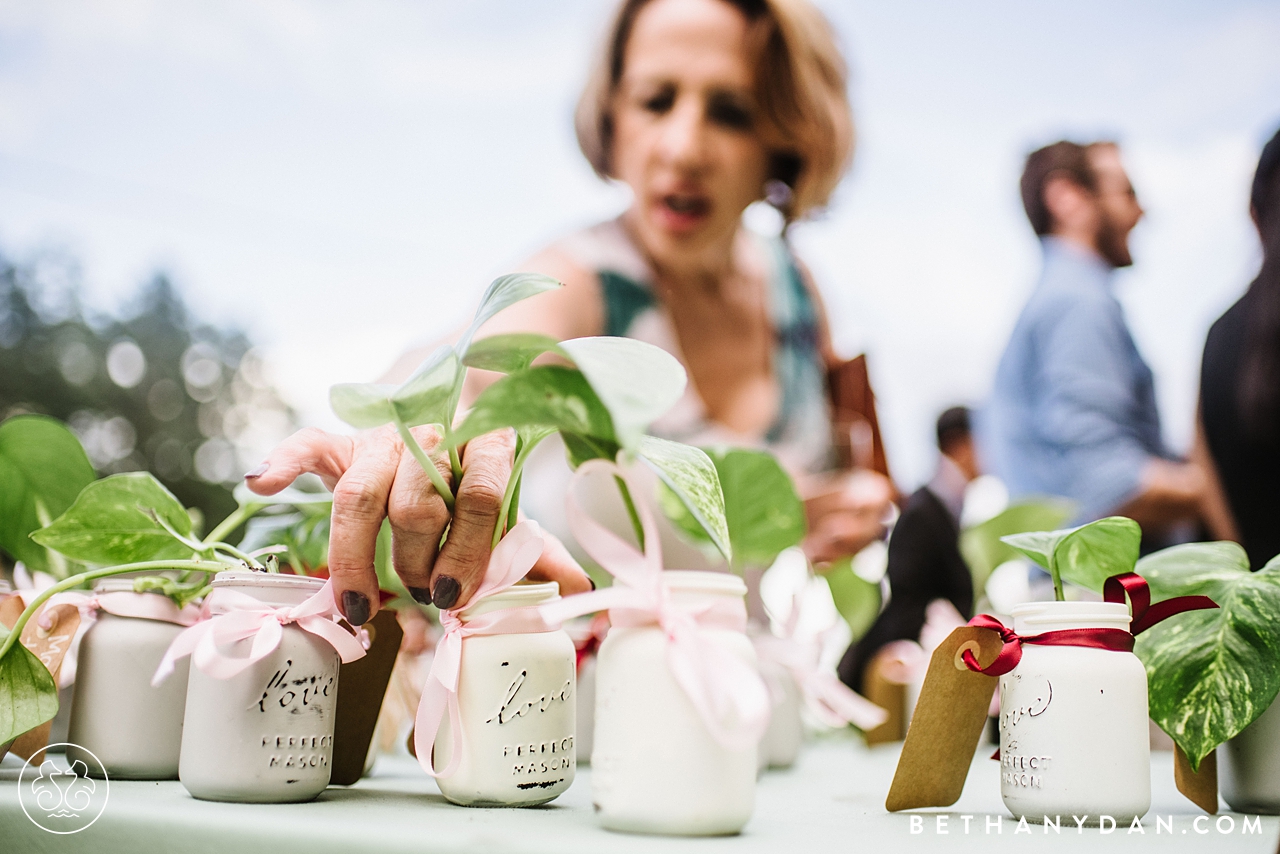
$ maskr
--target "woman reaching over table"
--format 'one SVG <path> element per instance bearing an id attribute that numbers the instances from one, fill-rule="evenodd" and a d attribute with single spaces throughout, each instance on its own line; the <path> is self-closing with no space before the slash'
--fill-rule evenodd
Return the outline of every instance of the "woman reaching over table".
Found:
<path id="1" fill-rule="evenodd" d="M 521 302 L 488 323 L 480 335 L 519 331 L 538 332 L 561 339 L 606 334 L 633 337 L 663 347 L 682 361 L 690 376 L 689 389 L 671 413 L 652 426 L 655 434 L 694 444 L 726 443 L 769 448 L 798 477 L 810 519 L 805 550 L 816 563 L 855 553 L 881 533 L 892 490 L 887 478 L 867 472 L 831 475 L 835 451 L 826 377 L 833 356 L 821 302 L 807 272 L 781 238 L 762 238 L 743 227 L 743 211 L 764 198 L 790 223 L 824 206 L 848 165 L 854 143 L 844 64 L 825 19 L 805 0 L 628 0 L 620 7 L 575 119 L 581 148 L 598 174 L 629 185 L 634 200 L 621 217 L 558 241 L 522 267 L 555 277 L 566 287 Z M 346 438 L 311 430 L 285 441 L 248 480 L 262 495 L 277 491 L 303 471 L 317 472 L 336 490 L 330 564 L 344 612 L 353 623 L 363 622 L 377 596 L 372 564 L 374 539 L 383 516 L 391 520 L 395 568 L 414 595 L 443 608 L 467 599 L 479 581 L 515 444 L 507 434 L 484 435 L 467 445 L 450 537 L 438 556 L 433 548 L 449 519 L 443 505 L 390 430 Z M 557 580 L 566 594 L 587 588 L 590 583 L 558 542 L 535 568 L 537 576 Z M 407 375 L 423 356 L 408 353 L 392 374 Z M 428 427 L 414 432 L 426 448 L 439 441 Z M 472 398 L 491 377 L 473 376 L 467 389 Z"/>

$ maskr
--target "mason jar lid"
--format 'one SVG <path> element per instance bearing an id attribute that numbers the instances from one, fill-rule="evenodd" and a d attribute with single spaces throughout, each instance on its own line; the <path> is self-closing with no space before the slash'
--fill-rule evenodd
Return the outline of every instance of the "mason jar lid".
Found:
<path id="1" fill-rule="evenodd" d="M 213 588 L 234 587 L 246 587 L 286 591 L 301 590 L 312 592 L 319 590 L 324 584 L 326 579 L 289 574 L 244 570 L 232 570 L 217 573 L 212 583 Z"/>
<path id="2" fill-rule="evenodd" d="M 662 573 L 663 584 L 671 591 L 722 594 L 737 596 L 745 596 L 747 589 L 745 583 L 741 577 L 728 572 L 697 570 L 667 570 Z"/>
<path id="3" fill-rule="evenodd" d="M 541 605 L 559 599 L 559 587 L 557 582 L 535 582 L 523 580 L 506 589 L 486 596 L 472 604 L 460 613 L 459 617 L 464 621 L 471 619 L 485 613 L 506 609 Z"/>
<path id="4" fill-rule="evenodd" d="M 1020 634 L 1032 634 L 1074 628 L 1114 628 L 1128 631 L 1131 619 L 1129 604 L 1089 601 L 1043 601 L 1022 604 L 1014 607 L 1011 613 L 1014 619 L 1014 631 Z"/>

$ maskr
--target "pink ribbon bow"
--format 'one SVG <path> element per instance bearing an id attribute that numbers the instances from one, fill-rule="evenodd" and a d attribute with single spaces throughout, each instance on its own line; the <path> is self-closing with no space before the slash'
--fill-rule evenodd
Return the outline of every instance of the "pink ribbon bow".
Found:
<path id="1" fill-rule="evenodd" d="M 156 620 L 189 627 L 199 620 L 201 611 L 197 606 L 190 604 L 180 610 L 169 597 L 162 594 L 121 591 L 91 594 L 75 591 L 67 591 L 52 596 L 45 604 L 37 618 L 38 625 L 47 630 L 50 626 L 49 615 L 57 605 L 69 604 L 77 606 L 82 613 L 100 610 L 115 616 Z"/>
<path id="2" fill-rule="evenodd" d="M 850 723 L 867 732 L 881 725 L 888 717 L 887 711 L 855 692 L 837 678 L 835 674 L 819 666 L 820 645 L 816 643 L 804 643 L 793 636 L 783 637 L 768 635 L 755 638 L 756 652 L 762 661 L 771 661 L 785 668 L 800 688 L 807 707 L 821 721 L 829 727 L 842 727 Z"/>
<path id="3" fill-rule="evenodd" d="M 509 530 L 494 549 L 479 588 L 467 602 L 440 612 L 440 621 L 445 634 L 437 646 L 415 717 L 414 748 L 421 767 L 432 777 L 450 777 L 457 769 L 461 760 L 462 727 L 457 693 L 461 667 L 463 639 L 470 636 L 547 632 L 556 630 L 560 623 L 547 620 L 537 607 L 506 608 L 478 615 L 463 622 L 460 613 L 482 598 L 509 588 L 525 576 L 541 556 L 544 546 L 543 532 L 536 522 L 525 520 Z M 433 753 L 438 731 L 447 710 L 451 731 L 451 751 L 449 760 L 442 770 L 436 771 Z"/>
<path id="4" fill-rule="evenodd" d="M 276 607 L 234 590 L 216 589 L 206 601 L 206 609 L 213 602 L 222 612 L 189 627 L 176 637 L 165 654 L 152 680 L 152 686 L 158 685 L 171 675 L 177 660 L 188 655 L 203 673 L 222 680 L 232 678 L 274 651 L 283 639 L 283 626 L 293 625 L 327 641 L 338 653 L 343 664 L 365 656 L 365 650 L 359 639 L 337 624 L 342 617 L 335 604 L 331 581 L 326 581 L 322 588 L 302 603 L 292 607 Z M 253 639 L 249 655 L 245 657 L 226 656 L 219 648 L 248 638 Z"/>
<path id="5" fill-rule="evenodd" d="M 643 553 L 591 518 L 579 507 L 572 484 L 566 501 L 570 528 L 581 547 L 615 578 L 616 584 L 606 589 L 573 596 L 541 607 L 548 620 L 560 621 L 607 608 L 612 625 L 624 627 L 659 626 L 667 636 L 666 660 L 673 677 L 686 695 L 712 737 L 726 749 L 737 750 L 756 745 L 767 727 L 770 711 L 768 692 L 757 670 L 707 635 L 705 629 L 720 629 L 745 633 L 746 615 L 744 603 L 725 600 L 696 609 L 674 605 L 664 583 L 658 531 L 645 501 L 634 502 L 644 534 Z M 623 479 L 636 494 L 622 469 L 607 460 L 591 460 L 578 467 L 575 482 L 599 470 Z"/>

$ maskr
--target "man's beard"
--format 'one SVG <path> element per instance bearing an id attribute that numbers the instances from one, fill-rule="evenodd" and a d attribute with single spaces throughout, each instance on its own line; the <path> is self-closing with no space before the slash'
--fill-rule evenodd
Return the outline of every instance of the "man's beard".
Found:
<path id="1" fill-rule="evenodd" d="M 1115 268 L 1123 268 L 1133 265 L 1133 260 L 1128 245 L 1128 231 L 1121 230 L 1104 211 L 1101 220 L 1097 241 L 1098 250 L 1102 257 Z"/>

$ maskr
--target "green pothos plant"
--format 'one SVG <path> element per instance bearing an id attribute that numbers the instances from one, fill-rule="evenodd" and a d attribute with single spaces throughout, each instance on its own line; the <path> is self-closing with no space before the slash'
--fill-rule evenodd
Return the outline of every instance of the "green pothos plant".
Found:
<path id="1" fill-rule="evenodd" d="M 682 395 L 687 378 L 679 362 L 658 348 L 628 339 L 601 337 L 558 342 L 545 336 L 517 334 L 472 341 L 483 322 L 518 301 L 561 285 L 548 277 L 520 274 L 497 279 L 486 292 L 474 320 L 457 344 L 435 350 L 405 383 L 395 386 L 345 384 L 333 387 L 330 400 L 336 413 L 357 429 L 393 424 L 448 506 L 453 506 L 454 492 L 409 432 L 414 425 L 433 424 L 440 430 L 456 484 L 461 472 L 459 449 L 467 440 L 496 429 L 514 428 L 518 437 L 514 465 L 492 541 L 497 544 L 518 506 L 523 467 L 534 447 L 553 433 L 561 434 L 572 466 L 592 458 L 645 461 L 728 560 L 733 556 L 719 479 L 713 461 L 699 449 L 645 435 L 646 428 Z M 115 575 L 134 574 L 135 590 L 163 592 L 183 604 L 206 594 L 212 574 L 232 567 L 276 571 L 282 554 L 295 571 L 312 568 L 327 554 L 327 526 L 322 523 L 330 496 L 291 489 L 266 499 L 238 489 L 239 508 L 201 538 L 189 513 L 151 474 L 128 473 L 93 481 L 92 467 L 66 464 L 61 452 L 83 452 L 71 434 L 48 418 L 37 429 L 17 418 L 0 427 L 0 485 L 20 487 L 19 524 L 0 523 L 0 543 L 30 566 L 54 569 L 58 581 L 35 597 L 10 631 L 0 627 L 0 745 L 50 718 L 57 712 L 57 688 L 50 673 L 19 641 L 24 626 L 51 595 Z M 266 536 L 271 544 L 248 552 L 225 541 L 230 534 L 265 508 L 291 504 L 294 516 Z M 506 374 L 480 395 L 460 424 L 457 411 L 468 366 Z M 632 497 L 618 481 L 638 538 L 643 540 Z M 380 582 L 396 585 L 385 557 L 378 562 Z M 543 353 L 553 353 L 568 364 L 533 365 Z M 48 482 L 71 472 L 74 487 Z M 15 432 L 24 435 L 26 444 L 8 441 Z"/>
<path id="2" fill-rule="evenodd" d="M 1205 595 L 1220 607 L 1186 612 L 1153 625 L 1136 638 L 1135 651 L 1147 670 L 1150 715 L 1185 754 L 1194 772 L 1217 746 L 1238 734 L 1272 704 L 1280 690 L 1280 558 L 1274 559 L 1258 572 L 1251 572 L 1247 555 L 1238 544 L 1227 542 L 1197 543 L 1171 547 L 1138 559 L 1141 530 L 1134 520 L 1114 516 L 1078 528 L 1006 537 L 1006 542 L 1051 571 L 1060 599 L 1064 580 L 1100 593 L 1107 576 L 1134 570 L 1149 583 L 1153 603 L 1177 596 Z"/>
<path id="3" fill-rule="evenodd" d="M 59 592 L 92 586 L 97 579 L 130 574 L 135 591 L 165 594 L 181 607 L 206 595 L 212 575 L 225 569 L 246 568 L 275 571 L 278 555 L 289 553 L 286 545 L 273 545 L 247 553 L 224 539 L 247 520 L 272 505 L 304 506 L 328 498 L 294 489 L 268 499 L 242 497 L 236 510 L 202 537 L 187 509 L 151 474 L 136 471 L 89 481 L 55 518 L 40 524 L 40 513 L 0 533 L 0 546 L 54 577 L 54 583 L 35 595 L 10 629 L 0 624 L 0 745 L 52 717 L 57 711 L 57 687 L 50 672 L 19 640 L 26 625 L 48 599 Z M 38 458 L 43 447 L 56 447 L 66 458 L 46 472 L 32 472 L 22 501 L 11 504 L 19 510 L 44 503 L 58 480 L 75 467 L 65 462 L 85 455 L 74 435 L 56 420 L 35 416 L 19 416 L 0 425 L 0 429 L 24 440 L 8 444 L 9 450 L 20 448 Z"/>
<path id="4" fill-rule="evenodd" d="M 437 347 L 406 382 L 399 385 L 343 384 L 331 388 L 331 406 L 339 418 L 360 429 L 392 424 L 448 506 L 452 507 L 454 493 L 431 459 L 411 436 L 410 427 L 433 424 L 444 438 L 438 453 L 448 453 L 454 485 L 461 479 L 460 446 L 479 435 L 503 428 L 514 428 L 517 437 L 514 464 L 492 540 L 496 546 L 518 508 L 524 466 L 534 448 L 553 433 L 561 435 L 571 467 L 593 458 L 639 460 L 651 467 L 682 508 L 727 560 L 733 556 L 720 483 L 713 461 L 700 449 L 646 435 L 645 430 L 682 396 L 688 379 L 678 360 L 658 347 L 621 337 L 589 337 L 562 341 L 532 333 L 505 334 L 474 341 L 478 328 L 504 308 L 524 299 L 562 286 L 555 279 L 535 274 L 510 274 L 492 282 L 472 322 L 456 344 Z M 479 395 L 459 425 L 456 417 L 468 367 L 505 374 Z M 638 539 L 644 541 L 633 498 L 620 478 L 618 485 Z M 552 354 L 567 364 L 532 364 L 543 354 Z"/>

